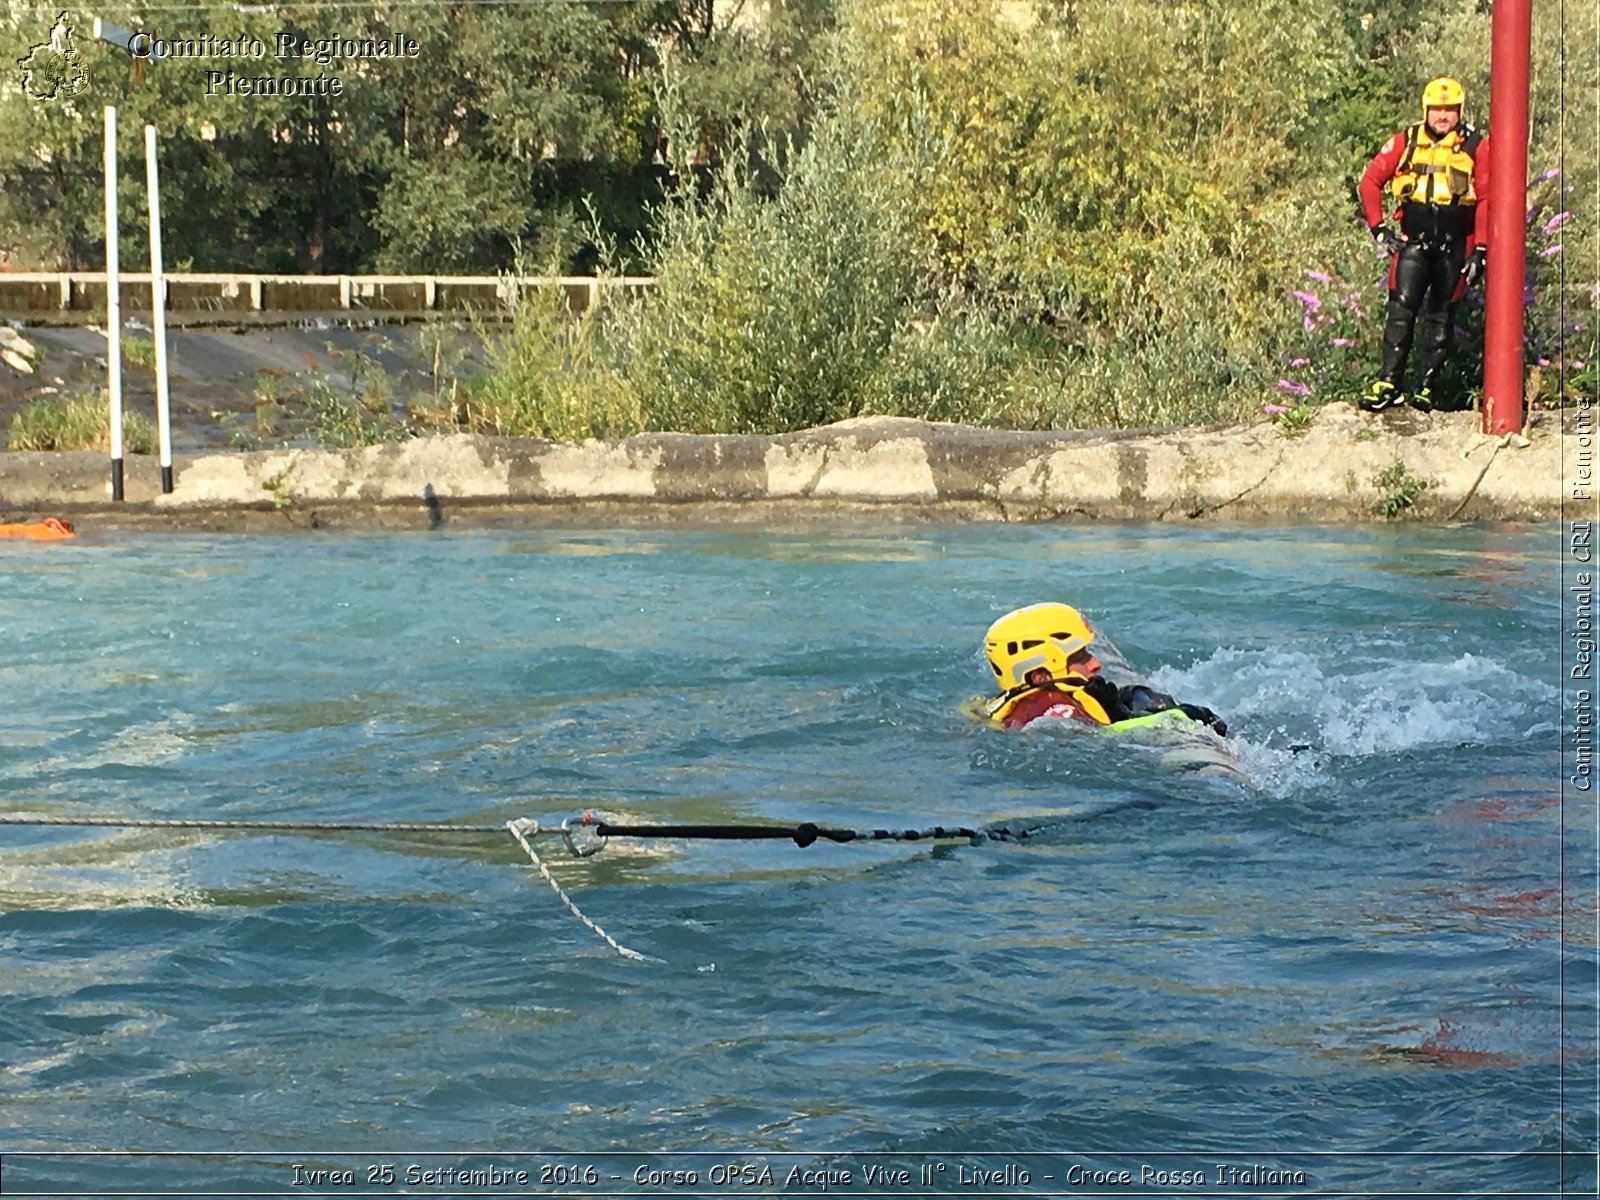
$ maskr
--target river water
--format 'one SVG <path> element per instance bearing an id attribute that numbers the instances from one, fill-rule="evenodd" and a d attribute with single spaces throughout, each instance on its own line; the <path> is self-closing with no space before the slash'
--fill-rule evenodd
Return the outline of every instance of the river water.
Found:
<path id="1" fill-rule="evenodd" d="M 1553 528 L 832 527 L 805 530 L 587 530 L 269 537 L 87 535 L 71 545 L 0 550 L 1 681 L 12 704 L 0 760 L 0 814 L 29 816 L 495 824 L 597 811 L 609 822 L 808 822 L 857 829 L 981 825 L 997 835 L 975 842 L 815 844 L 618 839 L 580 860 L 548 836 L 531 845 L 580 910 L 643 960 L 622 957 L 570 914 L 510 835 L 0 826 L 0 1188 L 7 1194 L 230 1194 L 1535 1195 L 1596 1187 L 1595 806 L 1563 781 L 1561 533 Z M 995 615 L 1039 599 L 1077 603 L 1156 684 L 1225 715 L 1251 786 L 1166 772 L 1149 747 L 976 727 L 958 707 L 989 684 L 978 642 Z"/>

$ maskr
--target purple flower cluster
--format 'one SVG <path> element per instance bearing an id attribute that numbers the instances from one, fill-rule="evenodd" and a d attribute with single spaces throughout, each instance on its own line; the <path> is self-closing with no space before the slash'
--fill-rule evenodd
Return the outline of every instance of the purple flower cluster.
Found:
<path id="1" fill-rule="evenodd" d="M 1597 353 L 1596 305 L 1600 303 L 1600 283 L 1591 290 L 1588 308 L 1577 308 L 1570 298 L 1564 306 L 1560 293 L 1561 257 L 1567 247 L 1554 237 L 1579 215 L 1563 206 L 1563 188 L 1552 183 L 1560 177 L 1560 169 L 1553 168 L 1537 175 L 1529 184 L 1530 205 L 1526 213 L 1527 249 L 1524 284 L 1525 338 L 1529 362 L 1543 368 L 1569 368 L 1575 376 L 1568 382 L 1593 394 L 1596 380 L 1585 364 L 1592 363 Z"/>
<path id="2" fill-rule="evenodd" d="M 1380 330 L 1377 315 L 1382 313 L 1382 303 L 1374 303 L 1383 293 L 1382 281 L 1375 278 L 1363 289 L 1327 270 L 1309 269 L 1304 272 L 1304 286 L 1291 290 L 1290 295 L 1299 305 L 1301 337 L 1285 357 L 1283 375 L 1275 384 L 1280 395 L 1300 405 L 1352 398 L 1362 391 L 1377 351 Z M 1264 412 L 1287 411 L 1283 405 L 1268 404 L 1263 407 Z"/>

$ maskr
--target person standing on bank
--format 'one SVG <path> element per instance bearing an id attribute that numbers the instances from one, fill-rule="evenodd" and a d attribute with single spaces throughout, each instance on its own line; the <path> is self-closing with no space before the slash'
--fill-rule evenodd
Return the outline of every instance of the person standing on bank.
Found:
<path id="1" fill-rule="evenodd" d="M 1364 170 L 1358 187 L 1364 218 L 1376 245 L 1389 255 L 1387 311 L 1383 333 L 1380 374 L 1358 402 L 1363 410 L 1373 412 L 1404 402 L 1424 412 L 1438 404 L 1438 375 L 1449 351 L 1455 308 L 1465 289 L 1483 274 L 1487 242 L 1488 138 L 1462 121 L 1464 87 L 1455 78 L 1439 77 L 1426 84 L 1420 101 L 1424 118 L 1392 136 Z M 1405 386 L 1406 368 L 1414 337 L 1420 338 L 1418 386 L 1409 393 Z M 1382 195 L 1385 184 L 1393 194 L 1398 231 L 1386 222 Z"/>

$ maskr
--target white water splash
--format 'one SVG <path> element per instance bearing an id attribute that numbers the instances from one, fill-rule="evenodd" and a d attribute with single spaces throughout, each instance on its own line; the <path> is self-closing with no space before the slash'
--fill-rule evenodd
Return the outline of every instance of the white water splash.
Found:
<path id="1" fill-rule="evenodd" d="M 1226 717 L 1236 739 L 1268 748 L 1308 742 L 1327 754 L 1346 756 L 1384 755 L 1414 749 L 1474 742 L 1488 744 L 1538 735 L 1559 695 L 1553 685 L 1469 652 L 1446 660 L 1373 662 L 1327 667 L 1319 656 L 1300 650 L 1219 648 L 1206 659 L 1186 669 L 1161 668 L 1152 675 L 1156 685 L 1181 697 L 1208 704 Z"/>

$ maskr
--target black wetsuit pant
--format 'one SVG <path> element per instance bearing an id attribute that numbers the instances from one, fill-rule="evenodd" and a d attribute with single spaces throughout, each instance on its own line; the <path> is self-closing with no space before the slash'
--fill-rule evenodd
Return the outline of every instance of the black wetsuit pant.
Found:
<path id="1" fill-rule="evenodd" d="M 1404 376 L 1414 337 L 1419 334 L 1419 387 L 1432 387 L 1450 348 L 1456 303 L 1462 289 L 1462 270 L 1466 256 L 1464 237 L 1407 241 L 1395 257 L 1390 268 L 1390 289 L 1383 335 L 1381 377 L 1404 391 Z"/>

